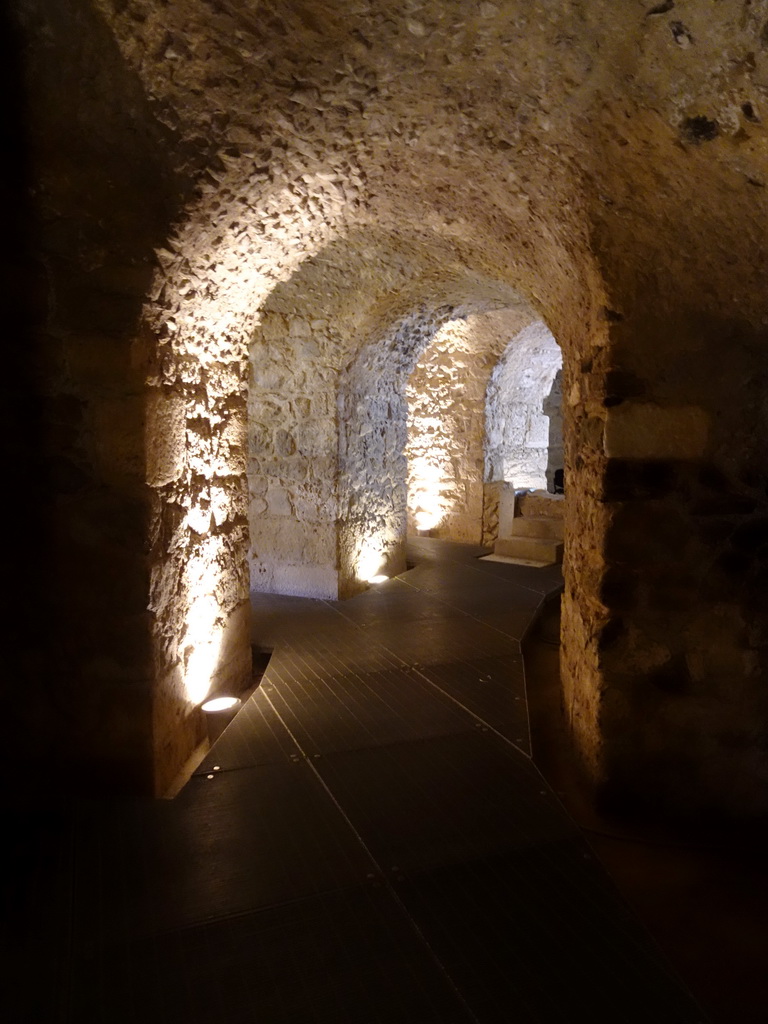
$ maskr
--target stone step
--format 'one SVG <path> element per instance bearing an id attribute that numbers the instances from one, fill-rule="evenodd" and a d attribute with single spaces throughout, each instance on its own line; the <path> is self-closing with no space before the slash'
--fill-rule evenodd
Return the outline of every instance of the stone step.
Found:
<path id="1" fill-rule="evenodd" d="M 514 558 L 529 559 L 547 564 L 558 563 L 562 561 L 563 551 L 563 541 L 534 537 L 523 537 L 519 536 L 497 540 L 494 549 L 494 554 Z"/>
<path id="2" fill-rule="evenodd" d="M 562 518 L 564 514 L 565 502 L 564 495 L 555 495 L 543 490 L 520 493 L 517 498 L 516 509 L 517 514 L 528 517 Z"/>
<path id="3" fill-rule="evenodd" d="M 553 518 L 541 516 L 516 516 L 511 523 L 511 532 L 506 537 L 529 537 L 553 540 L 562 540 L 564 533 L 564 522 L 562 518 Z"/>

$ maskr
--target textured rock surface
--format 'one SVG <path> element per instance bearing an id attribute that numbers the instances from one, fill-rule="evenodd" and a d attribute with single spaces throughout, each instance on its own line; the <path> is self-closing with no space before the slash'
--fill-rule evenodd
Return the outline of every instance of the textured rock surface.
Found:
<path id="1" fill-rule="evenodd" d="M 542 404 L 542 411 L 548 420 L 547 433 L 547 444 L 546 467 L 545 473 L 547 490 L 551 493 L 562 493 L 564 484 L 563 477 L 564 465 L 562 371 L 560 368 L 552 381 L 551 387 Z"/>
<path id="2" fill-rule="evenodd" d="M 488 386 L 485 446 L 486 477 L 488 481 L 501 480 L 512 484 L 515 489 L 546 487 L 549 458 L 550 420 L 544 409 L 556 376 L 562 365 L 562 357 L 556 341 L 544 324 L 537 322 L 528 326 L 511 340 L 493 372 Z M 562 449 L 562 437 L 558 446 Z"/>
<path id="3" fill-rule="evenodd" d="M 202 0 L 76 0 L 66 5 L 20 0 L 15 7 L 24 44 L 30 153 L 24 319 L 38 420 L 27 444 L 40 458 L 41 489 L 55 492 L 49 515 L 28 529 L 29 549 L 41 550 L 52 631 L 41 657 L 27 658 L 21 733 L 35 735 L 39 756 L 104 764 L 134 785 L 148 776 L 150 743 L 159 787 L 200 734 L 194 695 L 246 677 L 250 518 L 253 576 L 280 587 L 278 564 L 301 576 L 309 554 L 325 567 L 314 586 L 354 589 L 362 558 L 398 565 L 398 546 L 386 523 L 404 520 L 405 382 L 435 329 L 449 320 L 528 303 L 562 346 L 567 485 L 563 682 L 573 739 L 592 777 L 609 788 L 684 809 L 766 810 L 766 520 L 766 267 L 768 58 L 766 1 L 487 3 L 356 0 L 211 4 Z M 675 445 L 647 429 L 651 423 L 667 423 Z"/>
<path id="4" fill-rule="evenodd" d="M 428 529 L 434 536 L 478 544 L 482 538 L 485 466 L 486 406 L 491 372 L 500 355 L 532 315 L 528 309 L 522 308 L 472 316 L 465 321 L 451 321 L 440 330 L 419 361 L 408 382 L 408 441 L 405 452 L 408 463 L 408 530 Z M 506 392 L 505 382 L 495 388 L 493 410 L 499 412 L 519 396 Z"/>

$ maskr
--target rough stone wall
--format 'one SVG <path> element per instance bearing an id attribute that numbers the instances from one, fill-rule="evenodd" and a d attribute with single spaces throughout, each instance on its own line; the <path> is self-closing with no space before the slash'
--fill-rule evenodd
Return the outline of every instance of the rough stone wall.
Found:
<path id="1" fill-rule="evenodd" d="M 470 316 L 464 321 L 452 320 L 440 330 L 419 360 L 408 382 L 408 443 L 405 451 L 408 464 L 408 530 L 429 529 L 434 536 L 476 544 L 482 540 L 485 413 L 485 396 L 492 367 L 510 336 L 516 334 L 532 314 L 523 308 Z"/>
<path id="2" fill-rule="evenodd" d="M 207 677 L 211 690 L 247 672 L 245 620 L 248 547 L 244 526 L 245 479 L 239 453 L 246 447 L 245 358 L 262 306 L 276 286 L 300 274 L 300 265 L 322 255 L 354 222 L 366 229 L 384 226 L 398 238 L 372 298 L 371 316 L 365 330 L 346 332 L 349 345 L 341 366 L 351 365 L 358 345 L 422 304 L 425 296 L 409 290 L 406 266 L 421 249 L 433 253 L 425 287 L 429 306 L 439 306 L 440 283 L 474 274 L 471 296 L 482 305 L 485 295 L 507 289 L 518 274 L 498 271 L 508 265 L 506 237 L 511 228 L 545 241 L 521 269 L 530 286 L 538 266 L 553 266 L 559 279 L 571 262 L 561 228 L 543 228 L 538 214 L 510 188 L 510 171 L 489 178 L 472 172 L 466 161 L 483 163 L 485 142 L 449 99 L 461 121 L 434 126 L 436 94 L 415 105 L 403 72 L 421 87 L 429 79 L 413 64 L 415 35 L 383 9 L 345 10 L 343 20 L 325 6 L 270 4 L 258 18 L 193 1 L 160 9 L 142 0 L 119 6 L 100 4 L 128 63 L 136 68 L 161 117 L 177 138 L 179 163 L 187 159 L 184 146 L 203 154 L 205 171 L 197 176 L 197 192 L 160 253 L 161 269 L 148 299 L 146 322 L 157 342 L 158 369 L 149 386 L 173 391 L 192 373 L 183 407 L 185 448 L 205 454 L 157 489 L 152 599 L 156 659 L 155 688 L 162 711 L 155 724 L 156 740 L 176 762 L 196 737 L 194 701 Z M 340 276 L 353 274 L 355 246 L 340 249 L 329 265 Z M 391 290 L 403 284 L 410 297 L 395 315 L 375 315 L 374 304 L 392 307 Z M 563 195 L 571 193 L 566 177 L 554 166 L 548 176 Z M 228 456 L 218 440 L 225 430 L 233 439 L 227 472 L 218 460 Z M 218 503 L 221 522 L 204 528 L 205 513 Z M 554 281 L 536 289 L 542 303 L 558 289 Z M 407 98 L 396 114 L 390 100 L 406 86 Z M 200 357 L 216 369 L 198 376 L 193 363 Z M 376 55 L 368 36 L 391 39 Z M 223 509 L 209 484 L 229 495 Z M 418 63 L 433 51 L 417 42 Z M 232 654 L 215 654 L 229 636 Z M 418 176 L 410 171 L 419 139 Z M 344 312 L 355 321 L 348 295 Z"/>
<path id="3" fill-rule="evenodd" d="M 434 311 L 420 310 L 400 322 L 386 337 L 373 340 L 360 354 L 345 377 L 339 399 L 341 504 L 342 526 L 340 537 L 341 564 L 347 569 L 343 594 L 353 593 L 376 573 L 397 574 L 405 569 L 407 470 L 405 451 L 407 439 L 407 412 L 406 383 L 419 356 L 454 312 L 446 307 Z"/>
<path id="4" fill-rule="evenodd" d="M 544 404 L 551 390 L 554 379 L 562 364 L 562 354 L 556 341 L 544 323 L 538 322 L 529 325 L 512 339 L 494 370 L 488 383 L 486 403 L 485 481 L 507 481 L 517 489 L 546 487 L 549 456 L 550 421 L 544 410 Z"/>
<path id="5" fill-rule="evenodd" d="M 302 263 L 288 280 L 275 286 L 263 306 L 250 350 L 251 376 L 249 396 L 251 588 L 312 596 L 334 597 L 360 589 L 377 570 L 399 571 L 403 564 L 405 384 L 413 363 L 449 310 L 471 301 L 474 308 L 519 303 L 519 296 L 507 286 L 453 266 L 446 275 L 445 264 L 455 256 L 455 248 L 436 236 L 413 238 L 381 227 L 349 232 Z"/>
<path id="6" fill-rule="evenodd" d="M 674 813 L 764 813 L 766 808 L 765 601 L 760 533 L 766 510 L 763 400 L 765 305 L 760 279 L 766 260 L 755 219 L 765 217 L 765 138 L 760 119 L 765 99 L 766 53 L 761 34 L 768 12 L 763 5 L 692 6 L 684 15 L 691 45 L 683 48 L 676 39 L 674 14 L 648 19 L 643 41 L 633 56 L 636 81 L 664 83 L 671 101 L 662 115 L 626 108 L 634 125 L 630 147 L 623 144 L 625 177 L 610 180 L 598 169 L 599 223 L 595 236 L 610 296 L 605 314 L 609 345 L 584 363 L 585 375 L 566 400 L 585 405 L 571 455 L 599 468 L 603 484 L 594 491 L 601 505 L 594 529 L 605 537 L 581 583 L 581 594 L 571 593 L 565 628 L 571 635 L 565 686 L 574 692 L 574 723 L 593 719 L 599 736 L 589 744 L 609 792 L 618 798 L 630 793 L 657 809 L 661 804 Z M 656 189 L 651 216 L 640 213 L 640 194 L 650 186 L 648 169 L 637 165 L 660 146 L 667 149 L 663 187 Z M 597 682 L 587 693 L 583 660 L 575 654 L 580 637 Z M 590 525 L 578 543 L 597 541 Z M 619 254 L 633 253 L 632 269 Z"/>
<path id="7" fill-rule="evenodd" d="M 759 393 L 764 379 L 765 257 L 761 228 L 766 212 L 766 145 L 763 121 L 766 92 L 765 3 L 711 5 L 695 4 L 646 17 L 627 42 L 634 83 L 642 93 L 668 97 L 659 109 L 644 110 L 635 90 L 622 107 L 630 132 L 620 131 L 606 108 L 596 127 L 604 164 L 595 161 L 595 243 L 607 284 L 606 347 L 585 359 L 582 379 L 566 381 L 565 394 L 578 420 L 566 472 L 575 459 L 592 468 L 592 509 L 568 509 L 580 516 L 577 561 L 585 570 L 572 578 L 564 629 L 568 638 L 565 686 L 573 694 L 572 717 L 581 742 L 610 790 L 679 812 L 763 813 L 766 809 L 765 584 L 756 582 L 761 573 L 760 524 L 765 519 L 764 428 Z M 611 154 L 620 152 L 624 175 L 611 174 Z M 663 173 L 647 159 L 665 152 Z"/>
<path id="8" fill-rule="evenodd" d="M 408 411 L 408 441 L 405 454 L 408 464 L 408 530 L 428 529 L 436 536 L 477 543 L 480 539 L 482 508 L 482 415 L 477 417 L 485 382 L 481 367 L 476 366 L 469 335 L 471 328 L 467 321 L 451 321 L 440 330 L 410 377 L 407 389 Z"/>
<path id="9" fill-rule="evenodd" d="M 151 526 L 153 568 L 149 607 L 154 616 L 155 662 L 154 741 L 156 745 L 156 786 L 162 793 L 191 750 L 204 736 L 198 706 L 206 697 L 217 692 L 239 692 L 248 683 L 250 664 L 247 568 L 240 554 L 247 542 L 246 442 L 244 428 L 245 383 L 237 354 L 238 336 L 227 333 L 224 324 L 215 339 L 197 332 L 195 324 L 170 315 L 157 324 L 155 359 L 148 379 L 147 426 L 148 454 L 147 480 L 155 493 Z"/>
<path id="10" fill-rule="evenodd" d="M 493 547 L 499 535 L 500 513 L 500 507 L 502 491 L 506 485 L 501 482 L 483 483 L 483 511 L 481 544 L 485 547 Z"/>
<path id="11" fill-rule="evenodd" d="M 481 447 L 484 385 L 504 340 L 531 316 L 516 293 L 497 285 L 493 290 L 471 278 L 445 286 L 432 281 L 433 292 L 447 301 L 431 309 L 414 298 L 400 306 L 417 308 L 405 316 L 386 306 L 376 308 L 375 315 L 393 326 L 377 327 L 340 378 L 338 406 L 339 455 L 338 551 L 339 595 L 346 596 L 359 590 L 372 575 L 381 572 L 391 575 L 404 570 L 407 505 L 408 386 L 414 396 L 421 388 L 425 408 L 446 396 L 428 384 L 430 357 L 424 353 L 454 350 L 456 337 L 447 324 L 469 323 L 465 337 L 472 355 L 465 365 L 450 372 L 451 410 L 439 433 L 445 443 L 456 446 L 453 473 L 475 472 L 477 507 L 460 508 L 470 489 L 460 494 L 444 536 L 480 536 L 482 469 Z M 474 463 L 464 455 L 468 436 L 474 438 L 476 446 Z M 514 307 L 509 310 L 479 314 L 472 311 L 488 305 Z M 417 368 L 420 359 L 426 370 L 422 375 Z"/>
<path id="12" fill-rule="evenodd" d="M 439 281 L 442 242 L 424 239 L 417 249 L 401 236 L 369 230 L 350 234 L 306 261 L 289 280 L 276 286 L 264 305 L 251 347 L 251 382 L 249 394 L 251 589 L 333 598 L 359 590 L 378 569 L 396 573 L 403 567 L 405 471 L 403 452 L 406 424 L 405 385 L 413 364 L 451 308 L 471 297 L 481 305 L 500 305 L 519 300 L 513 291 L 464 274 L 465 281 Z M 427 275 L 432 308 L 425 306 L 423 278 Z"/>
<path id="13" fill-rule="evenodd" d="M 267 348 L 256 355 L 259 315 L 282 284 L 296 284 L 290 313 L 311 322 L 326 294 L 342 397 L 371 392 L 355 361 L 382 366 L 365 348 L 386 340 L 420 310 L 498 308 L 523 295 L 562 344 L 567 488 L 563 686 L 574 740 L 593 779 L 653 800 L 754 812 L 766 793 L 765 624 L 761 529 L 765 513 L 764 382 L 768 64 L 766 0 L 677 3 L 426 2 L 402 5 L 366 0 L 211 4 L 203 0 L 83 0 L 57 8 L 22 0 L 33 89 L 28 107 L 35 152 L 31 265 L 40 351 L 38 448 L 62 474 L 39 485 L 54 494 L 52 518 L 41 524 L 50 560 L 57 653 L 45 665 L 69 664 L 80 726 L 48 714 L 51 732 L 79 731 L 71 747 L 93 753 L 95 737 L 135 765 L 147 754 L 146 693 L 155 706 L 154 758 L 164 777 L 195 742 L 197 726 L 187 685 L 198 677 L 213 687 L 247 674 L 247 447 L 254 453 L 252 487 L 292 445 L 255 403 L 253 422 L 272 427 L 267 447 L 246 436 L 246 392 L 278 358 L 283 342 L 265 314 Z M 282 384 L 263 383 L 263 399 L 279 393 L 300 420 L 308 387 L 294 366 Z M 133 681 L 123 688 L 105 667 L 116 650 Z M 630 553 L 650 521 L 652 558 Z M 339 492 L 339 522 L 361 508 Z M 673 596 L 664 564 L 687 582 Z M 67 582 L 77 570 L 81 580 L 69 607 Z M 307 359 L 297 340 L 283 357 Z M 149 282 L 150 250 L 157 250 L 156 274 Z"/>

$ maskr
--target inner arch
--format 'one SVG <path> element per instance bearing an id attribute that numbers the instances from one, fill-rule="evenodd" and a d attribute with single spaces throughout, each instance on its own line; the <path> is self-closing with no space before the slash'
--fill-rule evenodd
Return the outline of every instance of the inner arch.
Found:
<path id="1" fill-rule="evenodd" d="M 491 375 L 487 390 L 485 456 L 485 478 L 487 483 L 502 482 L 511 484 L 517 489 L 545 489 L 555 492 L 555 475 L 563 466 L 563 451 L 561 397 L 562 355 L 555 338 L 543 322 L 534 321 L 513 337 Z"/>

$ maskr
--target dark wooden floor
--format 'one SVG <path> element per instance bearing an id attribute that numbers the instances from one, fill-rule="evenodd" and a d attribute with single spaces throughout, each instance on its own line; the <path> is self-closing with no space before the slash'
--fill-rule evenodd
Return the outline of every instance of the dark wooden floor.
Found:
<path id="1" fill-rule="evenodd" d="M 34 816 L 15 824 L 28 832 L 22 883 L 9 888 L 13 944 L 7 963 L 16 983 L 10 1020 L 83 1024 L 216 1021 L 225 1024 L 411 1024 L 569 1022 L 684 1024 L 705 1019 L 627 909 L 556 797 L 531 762 L 520 642 L 544 599 L 560 586 L 559 571 L 478 561 L 472 548 L 423 539 L 411 551 L 415 569 L 343 604 L 266 596 L 254 600 L 254 642 L 274 652 L 261 685 L 175 801 L 116 806 L 80 805 L 56 817 Z"/>

